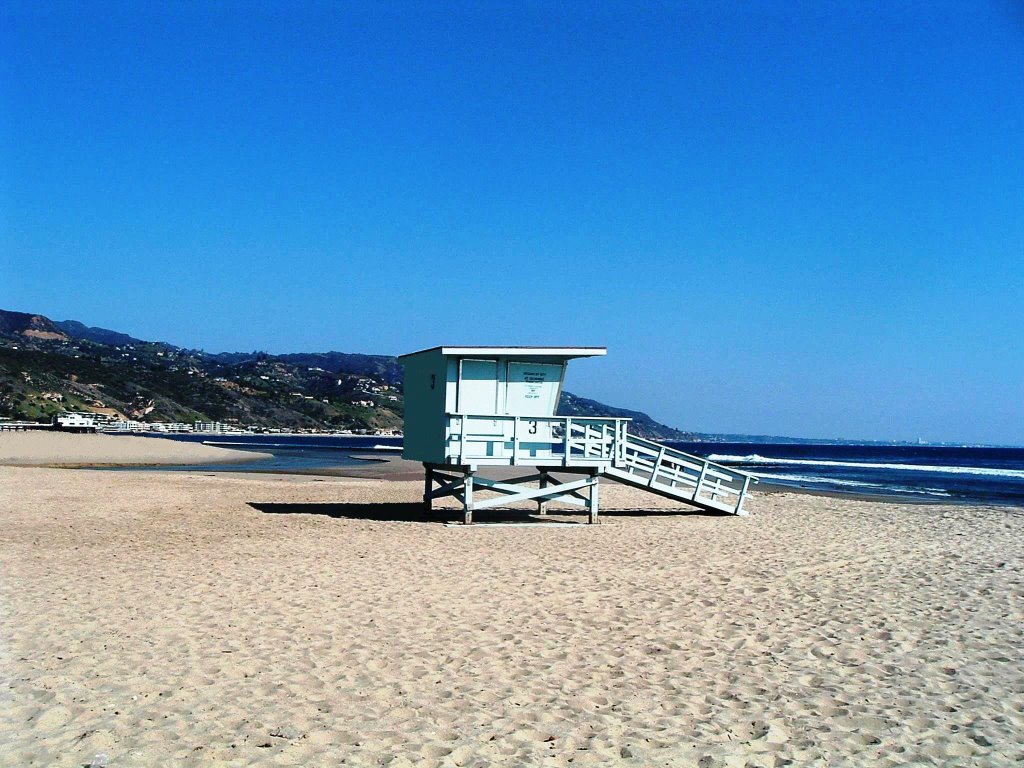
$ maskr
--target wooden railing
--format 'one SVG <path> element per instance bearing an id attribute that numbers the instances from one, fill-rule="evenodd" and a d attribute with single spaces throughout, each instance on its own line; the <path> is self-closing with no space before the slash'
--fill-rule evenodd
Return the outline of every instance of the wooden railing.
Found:
<path id="1" fill-rule="evenodd" d="M 44 424 L 36 422 L 18 421 L 16 422 L 12 421 L 6 422 L 0 421 L 0 432 L 11 431 L 46 430 L 50 430 L 54 428 L 48 423 Z"/>
<path id="2" fill-rule="evenodd" d="M 629 418 L 594 417 L 535 417 L 467 414 L 448 414 L 448 461 L 459 465 L 494 464 L 564 467 L 591 467 L 622 481 L 683 500 L 725 511 L 741 513 L 743 500 L 751 484 L 758 481 L 754 476 L 628 433 Z"/>
<path id="3" fill-rule="evenodd" d="M 536 417 L 490 415 L 448 414 L 449 459 L 460 464 L 507 459 L 504 463 L 550 465 L 584 465 L 607 464 L 622 458 L 629 418 Z"/>
<path id="4" fill-rule="evenodd" d="M 635 482 L 664 493 L 668 493 L 713 506 L 739 511 L 751 484 L 757 482 L 757 478 L 751 474 L 715 463 L 656 442 L 628 435 L 625 445 L 625 461 L 615 465 L 612 475 L 616 477 L 627 475 Z"/>

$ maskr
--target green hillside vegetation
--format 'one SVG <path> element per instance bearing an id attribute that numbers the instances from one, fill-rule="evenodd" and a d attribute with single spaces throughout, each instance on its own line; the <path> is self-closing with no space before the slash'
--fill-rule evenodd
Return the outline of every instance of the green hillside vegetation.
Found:
<path id="1" fill-rule="evenodd" d="M 65 410 L 98 411 L 111 409 L 125 418 L 148 422 L 175 422 L 216 421 L 254 428 L 361 431 L 400 431 L 402 423 L 401 365 L 391 356 L 330 352 L 274 355 L 263 352 L 211 354 L 158 342 L 139 341 L 125 334 L 70 321 L 54 323 L 44 316 L 0 311 L 0 417 L 44 421 Z M 644 413 L 611 407 L 564 392 L 558 408 L 561 415 L 629 416 L 634 419 L 632 430 L 641 436 L 684 439 L 686 434 L 658 423 Z"/>

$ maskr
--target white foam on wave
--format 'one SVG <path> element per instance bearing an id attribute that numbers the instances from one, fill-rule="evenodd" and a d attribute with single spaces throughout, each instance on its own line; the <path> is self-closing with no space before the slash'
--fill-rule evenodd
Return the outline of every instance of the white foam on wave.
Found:
<path id="1" fill-rule="evenodd" d="M 938 473 L 1024 478 L 1024 470 L 975 467 L 863 462 L 766 457 L 754 454 L 744 456 L 711 454 L 707 460 L 730 464 L 755 464 L 858 468 L 869 469 L 885 469 L 905 471 L 916 471 Z"/>
<path id="2" fill-rule="evenodd" d="M 940 489 L 910 487 L 906 486 L 894 486 L 882 484 L 830 478 L 811 475 L 787 474 L 761 474 L 761 479 L 769 483 L 774 480 L 780 480 L 793 482 L 814 483 L 826 485 L 868 488 L 884 490 L 890 492 L 914 494 L 922 494 L 931 496 L 950 497 L 951 494 Z"/>

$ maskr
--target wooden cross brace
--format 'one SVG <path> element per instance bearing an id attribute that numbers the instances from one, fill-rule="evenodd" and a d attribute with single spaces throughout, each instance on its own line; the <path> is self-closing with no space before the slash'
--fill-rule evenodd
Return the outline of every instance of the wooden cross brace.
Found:
<path id="1" fill-rule="evenodd" d="M 546 471 L 510 479 L 498 480 L 475 476 L 475 467 L 467 467 L 461 474 L 435 469 L 433 465 L 425 464 L 425 483 L 423 500 L 427 512 L 431 510 L 434 498 L 454 497 L 462 503 L 465 515 L 464 523 L 471 524 L 473 510 L 490 508 L 515 502 L 535 500 L 540 514 L 546 514 L 546 502 L 557 502 L 588 509 L 591 524 L 596 523 L 598 514 L 598 472 L 594 470 L 581 479 L 564 481 L 551 477 Z M 500 494 L 495 497 L 479 500 L 474 497 L 476 487 Z M 527 485 L 537 481 L 538 487 Z M 588 489 L 589 493 L 585 495 L 583 489 Z"/>

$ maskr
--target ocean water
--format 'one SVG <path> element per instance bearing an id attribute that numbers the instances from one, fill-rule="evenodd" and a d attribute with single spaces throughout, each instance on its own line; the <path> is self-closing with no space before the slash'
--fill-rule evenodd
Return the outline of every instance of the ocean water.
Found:
<path id="1" fill-rule="evenodd" d="M 1024 506 L 1024 448 L 790 444 L 668 442 L 672 447 L 753 473 L 761 479 L 761 488 L 783 487 L 843 494 L 943 503 L 956 502 Z M 373 437 L 256 435 L 182 435 L 169 438 L 220 445 L 273 454 L 271 458 L 241 464 L 168 467 L 162 469 L 218 471 L 303 472 L 366 464 L 353 456 L 395 456 L 402 442 L 400 438 Z"/>
<path id="2" fill-rule="evenodd" d="M 151 439 L 172 439 L 271 454 L 271 458 L 255 458 L 251 462 L 224 464 L 172 465 L 147 468 L 172 471 L 247 472 L 298 472 L 307 473 L 347 466 L 365 466 L 366 460 L 353 457 L 400 455 L 401 438 L 304 435 L 185 435 L 145 435 Z M 119 470 L 138 471 L 145 468 L 115 468 Z"/>
<path id="3" fill-rule="evenodd" d="M 1024 506 L 1024 448 L 850 445 L 718 443 L 673 443 L 674 447 L 758 475 L 762 487 L 777 486 L 860 495 L 869 495 L 938 502 L 964 502 Z"/>

